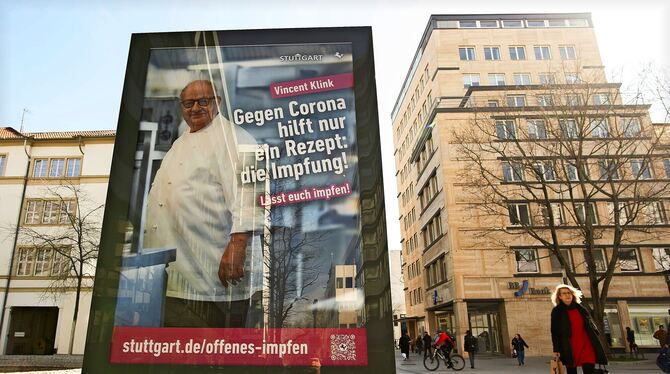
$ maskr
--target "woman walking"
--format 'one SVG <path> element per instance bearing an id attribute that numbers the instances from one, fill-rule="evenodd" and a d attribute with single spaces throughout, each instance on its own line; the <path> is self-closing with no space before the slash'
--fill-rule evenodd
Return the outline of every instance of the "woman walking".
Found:
<path id="1" fill-rule="evenodd" d="M 516 334 L 511 343 L 513 348 L 516 353 L 516 356 L 519 366 L 525 365 L 525 348 L 529 348 L 529 347 L 520 335 L 521 334 Z"/>
<path id="2" fill-rule="evenodd" d="M 554 307 L 551 314 L 551 331 L 554 355 L 555 359 L 559 359 L 566 366 L 568 374 L 577 374 L 577 367 L 582 367 L 583 374 L 593 374 L 596 364 L 607 364 L 607 360 L 602 346 L 598 337 L 599 334 L 588 312 L 581 304 L 582 292 L 569 285 L 562 284 L 557 286 L 551 297 Z"/>

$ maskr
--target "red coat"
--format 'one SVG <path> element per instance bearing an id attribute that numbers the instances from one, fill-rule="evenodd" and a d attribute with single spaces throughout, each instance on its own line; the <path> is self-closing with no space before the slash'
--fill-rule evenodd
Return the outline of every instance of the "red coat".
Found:
<path id="1" fill-rule="evenodd" d="M 581 367 L 584 363 L 595 364 L 596 362 L 595 352 L 585 328 L 584 320 L 578 309 L 575 308 L 567 310 L 571 327 L 571 334 L 570 338 L 573 354 L 573 367 Z"/>

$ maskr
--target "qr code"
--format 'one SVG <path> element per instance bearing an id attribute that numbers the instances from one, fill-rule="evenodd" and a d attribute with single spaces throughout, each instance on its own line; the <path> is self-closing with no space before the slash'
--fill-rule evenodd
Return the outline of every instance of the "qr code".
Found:
<path id="1" fill-rule="evenodd" d="M 334 361 L 351 361 L 356 360 L 356 354 L 355 335 L 339 334 L 331 334 L 330 337 L 330 345 L 331 359 Z"/>

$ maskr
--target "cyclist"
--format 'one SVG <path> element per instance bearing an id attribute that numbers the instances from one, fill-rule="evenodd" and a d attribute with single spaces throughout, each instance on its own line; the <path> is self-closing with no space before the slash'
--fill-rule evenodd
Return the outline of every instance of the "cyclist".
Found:
<path id="1" fill-rule="evenodd" d="M 447 361 L 447 367 L 450 368 L 452 367 L 451 357 L 450 356 L 451 350 L 456 346 L 454 341 L 447 332 L 438 329 L 434 342 L 434 346 L 440 348 L 444 354 Z"/>

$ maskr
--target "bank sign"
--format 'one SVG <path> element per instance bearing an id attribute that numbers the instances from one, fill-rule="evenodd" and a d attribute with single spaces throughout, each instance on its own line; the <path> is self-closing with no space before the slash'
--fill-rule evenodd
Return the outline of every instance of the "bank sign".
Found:
<path id="1" fill-rule="evenodd" d="M 332 28 L 328 29 L 193 32 L 133 35 L 120 113 L 83 369 L 83 373 L 198 373 L 202 372 L 271 373 L 319 367 L 322 373 L 345 371 L 350 373 L 393 372 L 394 353 L 386 348 L 393 339 L 388 274 L 385 268 L 387 252 L 371 33 L 369 28 Z"/>

